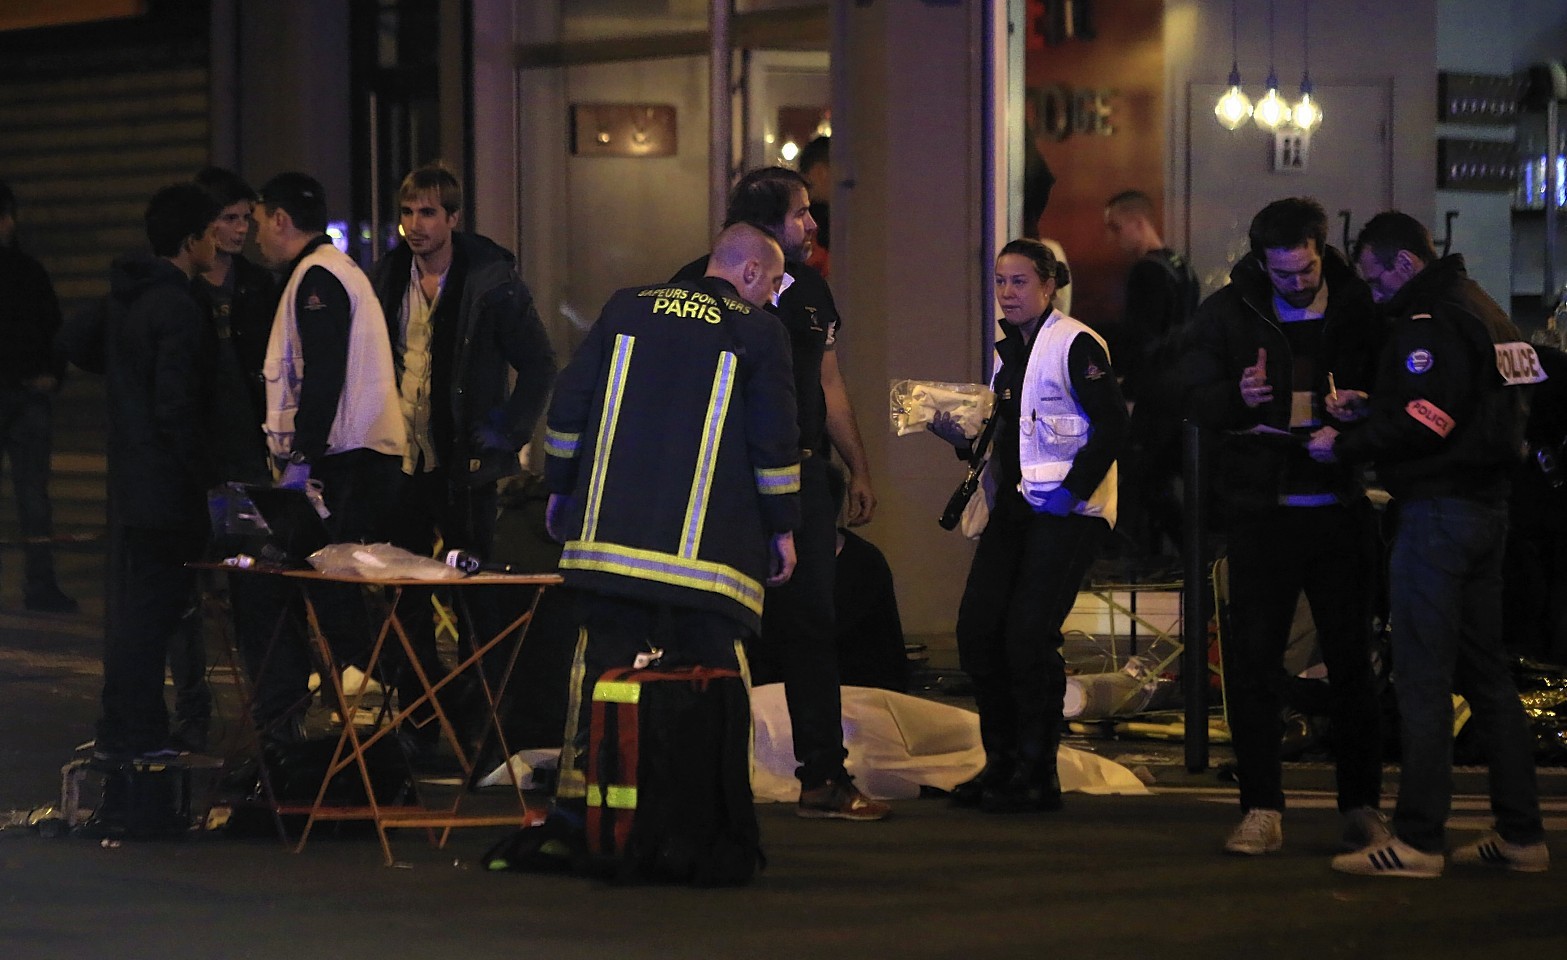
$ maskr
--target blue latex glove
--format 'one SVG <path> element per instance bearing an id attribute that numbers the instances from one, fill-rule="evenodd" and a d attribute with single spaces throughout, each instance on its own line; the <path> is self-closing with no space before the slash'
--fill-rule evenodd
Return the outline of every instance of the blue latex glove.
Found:
<path id="1" fill-rule="evenodd" d="M 278 487 L 301 490 L 305 489 L 309 479 L 311 467 L 308 463 L 300 464 L 290 463 L 285 467 L 281 476 L 277 483 Z"/>
<path id="2" fill-rule="evenodd" d="M 1063 486 L 1059 486 L 1046 494 L 1043 504 L 1033 506 L 1035 512 L 1061 517 L 1070 515 L 1081 501 Z"/>

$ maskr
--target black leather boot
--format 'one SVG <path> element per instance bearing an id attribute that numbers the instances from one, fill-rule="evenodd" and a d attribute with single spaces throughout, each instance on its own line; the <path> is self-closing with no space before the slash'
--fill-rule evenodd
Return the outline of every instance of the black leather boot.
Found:
<path id="1" fill-rule="evenodd" d="M 1021 749 L 1011 777 L 1001 784 L 982 790 L 979 807 L 987 812 L 1008 813 L 1054 811 L 1063 808 L 1056 754 L 1059 741 L 1059 723 L 1050 723 L 1040 736 L 1028 738 Z"/>
<path id="2" fill-rule="evenodd" d="M 987 758 L 987 763 L 976 776 L 956 785 L 949 793 L 949 804 L 954 807 L 967 808 L 975 808 L 981 805 L 983 795 L 986 790 L 998 787 L 1011 779 L 1015 764 L 1011 757 L 997 756 Z"/>

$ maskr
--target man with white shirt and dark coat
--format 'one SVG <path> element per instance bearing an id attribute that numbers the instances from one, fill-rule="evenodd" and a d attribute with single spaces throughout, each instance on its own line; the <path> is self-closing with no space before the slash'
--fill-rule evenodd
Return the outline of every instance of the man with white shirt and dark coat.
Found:
<path id="1" fill-rule="evenodd" d="M 372 282 L 388 324 L 408 445 L 402 459 L 402 490 L 388 528 L 393 543 L 428 556 L 439 538 L 445 551 L 460 549 L 489 560 L 494 546 L 499 479 L 521 472 L 518 452 L 530 438 L 555 378 L 555 357 L 527 286 L 521 281 L 513 255 L 484 236 L 461 231 L 462 185 L 445 165 L 434 163 L 409 172 L 399 190 L 399 230 L 404 240 L 372 269 Z M 401 602 L 419 613 L 405 621 L 425 672 L 434 679 L 446 673 L 438 657 L 430 605 L 434 590 L 409 588 Z M 464 640 L 490 631 L 492 592 L 480 590 L 465 599 L 477 623 L 463 623 Z M 437 733 L 429 710 L 416 714 L 410 735 L 422 750 L 434 745 Z M 417 696 L 422 688 L 409 670 L 398 681 L 405 700 Z"/>

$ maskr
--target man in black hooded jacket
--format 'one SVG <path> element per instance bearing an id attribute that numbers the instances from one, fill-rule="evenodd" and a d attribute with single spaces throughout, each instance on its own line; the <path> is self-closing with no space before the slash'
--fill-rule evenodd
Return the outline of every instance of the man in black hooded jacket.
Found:
<path id="1" fill-rule="evenodd" d="M 171 744 L 163 674 L 171 637 L 199 629 L 195 573 L 185 565 L 199 558 L 209 531 L 206 491 L 215 478 L 204 427 L 216 350 L 215 336 L 191 290 L 192 277 L 210 267 L 216 254 L 212 228 L 219 206 L 200 186 L 184 182 L 163 188 L 152 198 L 145 219 L 153 256 L 133 255 L 117 259 L 111 270 L 111 298 L 102 345 L 107 382 L 110 555 L 102 709 L 94 751 L 99 758 L 116 759 L 179 752 L 179 744 Z"/>
<path id="2" fill-rule="evenodd" d="M 1314 199 L 1290 198 L 1271 203 L 1254 217 L 1249 232 L 1251 252 L 1231 272 L 1232 283 L 1206 299 L 1195 316 L 1182 372 L 1189 418 L 1222 437 L 1213 474 L 1218 485 L 1229 566 L 1230 615 L 1223 636 L 1225 692 L 1237 763 L 1243 821 L 1225 842 L 1227 852 L 1245 855 L 1271 853 L 1282 847 L 1281 720 L 1284 651 L 1299 595 L 1307 595 L 1328 673 L 1339 810 L 1345 817 L 1345 841 L 1360 846 L 1386 833 L 1377 809 L 1380 793 L 1378 719 L 1369 654 L 1374 563 L 1372 515 L 1357 476 L 1344 466 L 1317 464 L 1305 452 L 1311 430 L 1331 421 L 1322 399 L 1335 388 L 1368 389 L 1383 333 L 1368 289 L 1337 252 L 1326 246 L 1326 213 Z"/>

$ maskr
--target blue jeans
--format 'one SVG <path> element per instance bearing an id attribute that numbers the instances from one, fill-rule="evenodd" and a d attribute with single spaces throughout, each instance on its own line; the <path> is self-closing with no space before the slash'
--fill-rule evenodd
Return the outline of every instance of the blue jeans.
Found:
<path id="1" fill-rule="evenodd" d="M 1450 497 L 1400 500 L 1390 571 L 1391 615 L 1395 687 L 1400 714 L 1403 755 L 1394 830 L 1407 844 L 1426 852 L 1442 853 L 1452 789 L 1453 700 L 1454 687 L 1469 703 L 1489 760 L 1489 793 L 1497 830 L 1509 843 L 1530 844 L 1544 840 L 1531 738 L 1502 642 L 1502 566 L 1508 519 L 1507 505 Z"/>
<path id="2" fill-rule="evenodd" d="M 52 441 L 52 398 L 50 394 L 19 387 L 0 390 L 0 448 L 10 463 L 18 522 L 25 545 L 25 591 L 28 595 L 56 588 L 56 581 L 53 560 L 51 507 L 48 490 Z"/>

